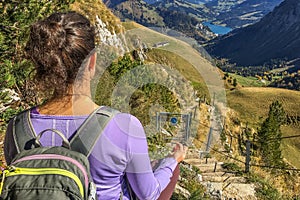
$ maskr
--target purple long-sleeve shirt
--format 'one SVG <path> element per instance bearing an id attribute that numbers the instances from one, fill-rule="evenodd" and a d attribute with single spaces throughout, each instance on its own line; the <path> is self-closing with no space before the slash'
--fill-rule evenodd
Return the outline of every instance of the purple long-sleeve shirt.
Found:
<path id="1" fill-rule="evenodd" d="M 92 177 L 97 187 L 98 198 L 102 200 L 119 199 L 122 191 L 125 193 L 123 199 L 129 199 L 124 178 L 124 173 L 126 173 L 129 183 L 139 199 L 157 199 L 162 191 L 168 184 L 177 163 L 173 157 L 164 158 L 159 167 L 153 172 L 151 167 L 146 137 L 142 126 L 138 119 L 129 114 L 120 113 L 115 115 L 105 128 L 101 136 L 94 147 L 92 152 L 89 157 Z M 71 137 L 88 116 L 73 116 L 41 115 L 34 107 L 30 115 L 33 128 L 36 133 L 40 133 L 43 129 L 52 128 L 61 131 L 67 138 Z M 12 141 L 12 123 L 8 127 L 4 144 L 5 150 L 5 157 L 8 164 L 11 160 L 16 152 L 10 149 L 9 141 Z M 56 134 L 49 132 L 48 134 L 44 134 L 40 142 L 45 146 L 61 145 L 61 139 Z"/>

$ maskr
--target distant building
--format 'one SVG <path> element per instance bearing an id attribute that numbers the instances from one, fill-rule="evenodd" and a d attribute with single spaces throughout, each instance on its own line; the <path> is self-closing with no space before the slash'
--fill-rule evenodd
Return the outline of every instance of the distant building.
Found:
<path id="1" fill-rule="evenodd" d="M 162 47 L 169 45 L 169 42 L 165 41 L 166 42 L 160 42 L 153 45 L 153 48 L 157 48 Z"/>

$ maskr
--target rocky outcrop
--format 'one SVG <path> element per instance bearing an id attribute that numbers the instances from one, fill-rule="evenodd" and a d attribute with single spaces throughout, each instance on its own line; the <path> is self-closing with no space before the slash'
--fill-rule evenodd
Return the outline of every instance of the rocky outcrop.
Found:
<path id="1" fill-rule="evenodd" d="M 126 48 L 120 36 L 120 33 L 118 36 L 113 30 L 112 32 L 108 30 L 107 25 L 107 24 L 102 21 L 97 15 L 96 17 L 96 32 L 100 42 L 106 45 L 114 47 L 120 51 L 121 52 L 125 52 L 126 50 Z"/>
<path id="2" fill-rule="evenodd" d="M 8 89 L 2 89 L 0 92 L 0 112 L 3 112 L 9 108 L 15 103 L 20 101 L 20 99 L 19 94 L 15 92 L 15 90 L 6 88 Z"/>

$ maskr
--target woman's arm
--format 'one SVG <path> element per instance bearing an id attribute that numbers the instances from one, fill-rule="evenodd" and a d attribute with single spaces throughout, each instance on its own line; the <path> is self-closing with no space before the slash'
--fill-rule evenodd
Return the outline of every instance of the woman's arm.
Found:
<path id="1" fill-rule="evenodd" d="M 134 117 L 130 119 L 131 127 L 134 127 L 133 131 L 128 133 L 129 135 L 128 143 L 131 154 L 131 158 L 127 165 L 126 172 L 127 178 L 133 190 L 137 196 L 141 199 L 157 199 L 162 191 L 166 188 L 169 183 L 172 176 L 173 172 L 177 165 L 185 156 L 186 151 L 181 144 L 177 144 L 174 148 L 174 152 L 166 158 L 162 159 L 158 167 L 157 167 L 153 173 L 148 152 L 148 146 L 146 136 L 143 127 L 139 121 L 139 120 Z"/>
<path id="2" fill-rule="evenodd" d="M 131 187 L 135 193 L 139 198 L 140 199 L 157 199 L 160 195 L 162 191 L 166 188 L 170 181 L 170 179 L 177 164 L 177 161 L 173 158 L 169 157 L 162 160 L 159 167 L 153 172 L 136 173 L 132 173 L 128 172 L 126 174 Z M 128 165 L 135 165 L 134 160 L 133 162 Z"/>

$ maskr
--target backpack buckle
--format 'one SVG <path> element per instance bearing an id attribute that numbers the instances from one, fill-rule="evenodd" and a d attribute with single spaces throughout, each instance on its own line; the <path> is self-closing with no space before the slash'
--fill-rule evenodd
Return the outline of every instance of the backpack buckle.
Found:
<path id="1" fill-rule="evenodd" d="M 95 183 L 91 182 L 90 181 L 89 185 L 88 200 L 96 200 L 96 194 L 97 196 L 96 191 L 96 187 Z"/>

